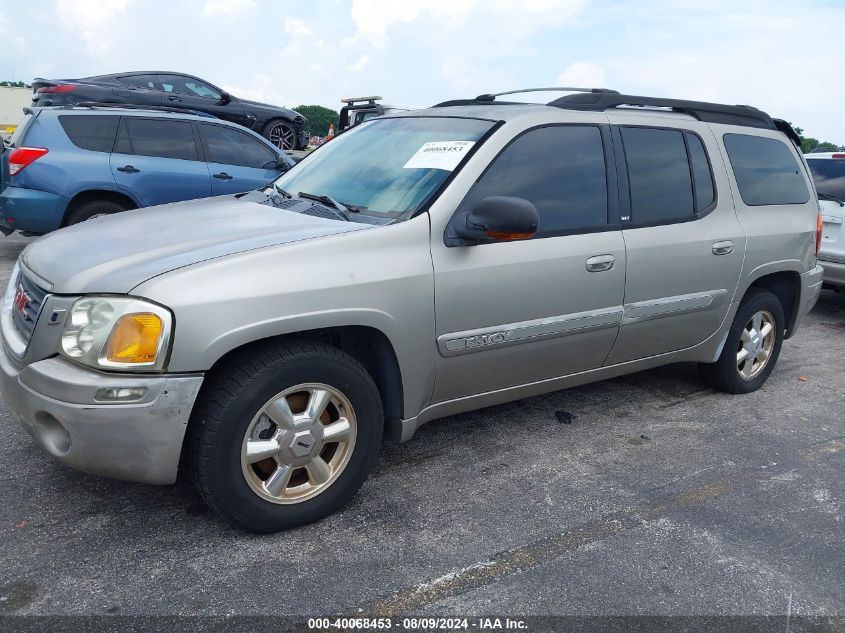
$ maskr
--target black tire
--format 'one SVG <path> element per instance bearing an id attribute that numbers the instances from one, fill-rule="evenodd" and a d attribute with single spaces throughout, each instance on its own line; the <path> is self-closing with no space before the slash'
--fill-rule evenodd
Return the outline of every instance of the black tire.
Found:
<path id="1" fill-rule="evenodd" d="M 368 372 L 353 358 L 341 350 L 319 342 L 292 340 L 259 349 L 254 347 L 234 357 L 207 379 L 192 417 L 188 461 L 193 479 L 201 495 L 210 508 L 246 530 L 262 533 L 274 532 L 315 521 L 335 512 L 346 504 L 360 488 L 375 463 L 380 448 L 384 421 L 379 392 Z M 241 447 L 248 427 L 256 413 L 275 395 L 286 389 L 304 383 L 323 383 L 343 393 L 351 404 L 357 420 L 357 434 L 349 461 L 334 481 L 314 497 L 294 504 L 278 504 L 261 498 L 248 484 L 241 465 Z"/>
<path id="2" fill-rule="evenodd" d="M 108 215 L 125 211 L 130 208 L 126 205 L 110 200 L 91 200 L 78 205 L 68 214 L 66 225 L 68 226 L 79 223 L 100 215 Z"/>
<path id="3" fill-rule="evenodd" d="M 699 373 L 703 381 L 714 389 L 735 394 L 749 393 L 758 389 L 765 383 L 775 366 L 782 346 L 786 325 L 784 311 L 779 299 L 771 292 L 753 287 L 743 299 L 736 313 L 720 357 L 715 363 L 699 364 Z M 744 378 L 741 374 L 737 361 L 737 354 L 741 346 L 741 337 L 743 331 L 754 315 L 762 311 L 768 312 L 774 319 L 774 343 L 765 366 L 753 378 Z"/>
<path id="4" fill-rule="evenodd" d="M 294 126 L 291 122 L 284 119 L 274 119 L 267 123 L 262 131 L 262 135 L 274 145 L 285 151 L 290 151 L 299 149 L 299 140 Z M 277 136 L 273 131 L 278 127 L 280 131 L 281 136 Z"/>

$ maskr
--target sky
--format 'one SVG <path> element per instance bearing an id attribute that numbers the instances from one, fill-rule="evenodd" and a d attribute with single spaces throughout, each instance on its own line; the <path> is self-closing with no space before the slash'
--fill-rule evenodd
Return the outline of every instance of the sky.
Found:
<path id="1" fill-rule="evenodd" d="M 845 0 L 626 0 L 25 0 L 0 0 L 0 80 L 31 81 L 34 77 L 69 78 L 132 70 L 171 70 L 197 75 L 241 97 L 286 106 L 317 104 L 339 109 L 341 97 L 377 94 L 390 103 L 426 106 L 444 100 L 525 87 L 566 86 L 607 87 L 629 93 L 753 105 L 802 127 L 809 136 L 845 145 L 845 56 L 840 49 L 845 18 Z"/>

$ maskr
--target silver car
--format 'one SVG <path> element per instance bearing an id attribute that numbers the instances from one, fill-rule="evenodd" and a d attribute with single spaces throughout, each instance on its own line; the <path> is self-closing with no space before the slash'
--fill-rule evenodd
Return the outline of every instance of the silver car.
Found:
<path id="1" fill-rule="evenodd" d="M 839 290 L 845 290 L 845 150 L 836 152 L 814 153 L 804 156 L 813 177 L 820 201 L 822 216 L 822 239 L 819 254 L 819 263 L 824 267 L 824 281 L 826 285 Z"/>
<path id="2" fill-rule="evenodd" d="M 22 252 L 1 307 L 0 378 L 3 397 L 42 448 L 64 463 L 90 473 L 156 484 L 173 483 L 181 462 L 210 506 L 244 528 L 267 533 L 314 520 L 337 510 L 357 492 L 373 465 L 384 435 L 404 442 L 431 419 L 681 361 L 700 362 L 702 378 L 716 389 L 741 394 L 759 389 L 774 369 L 783 341 L 791 336 L 820 293 L 818 200 L 789 126 L 754 108 L 624 95 L 593 89 L 537 105 L 504 103 L 489 95 L 365 122 L 314 152 L 267 188 L 246 194 L 174 204 L 92 220 L 35 241 Z"/>

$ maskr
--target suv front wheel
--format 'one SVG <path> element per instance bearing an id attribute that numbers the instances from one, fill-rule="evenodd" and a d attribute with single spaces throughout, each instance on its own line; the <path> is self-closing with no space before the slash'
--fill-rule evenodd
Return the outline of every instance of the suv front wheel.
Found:
<path id="1" fill-rule="evenodd" d="M 785 331 L 785 316 L 780 300 L 771 292 L 753 287 L 743 300 L 738 309 L 719 359 L 715 363 L 699 364 L 699 373 L 706 384 L 721 391 L 738 394 L 755 391 L 763 385 L 773 370 L 779 355 Z"/>
<path id="2" fill-rule="evenodd" d="M 210 507 L 244 528 L 259 532 L 272 532 L 314 521 L 334 512 L 349 501 L 362 484 L 376 460 L 382 437 L 383 417 L 379 393 L 369 374 L 356 360 L 339 349 L 321 343 L 289 342 L 248 355 L 241 355 L 220 368 L 205 386 L 192 423 L 191 464 L 199 491 Z"/>

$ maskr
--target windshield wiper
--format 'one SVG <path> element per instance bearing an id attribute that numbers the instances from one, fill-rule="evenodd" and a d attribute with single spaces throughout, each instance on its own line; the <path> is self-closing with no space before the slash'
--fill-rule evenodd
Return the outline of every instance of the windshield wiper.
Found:
<path id="1" fill-rule="evenodd" d="M 358 209 L 352 205 L 348 206 L 341 203 L 327 195 L 320 195 L 302 192 L 298 192 L 298 197 L 313 200 L 320 202 L 337 210 L 346 215 L 351 212 L 358 212 Z"/>
<path id="2" fill-rule="evenodd" d="M 845 206 L 845 202 L 837 197 L 830 195 L 830 194 L 818 192 L 818 198 L 822 200 L 830 201 L 838 203 L 841 206 Z"/>

